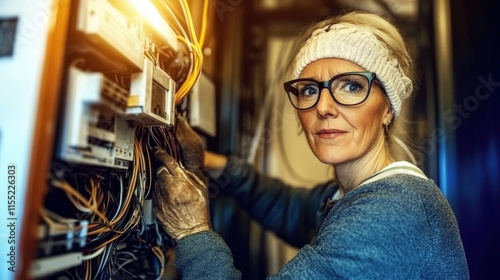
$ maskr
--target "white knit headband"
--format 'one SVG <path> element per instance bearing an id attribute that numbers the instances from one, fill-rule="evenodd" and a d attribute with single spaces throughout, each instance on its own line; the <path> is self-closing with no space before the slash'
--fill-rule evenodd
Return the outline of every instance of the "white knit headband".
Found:
<path id="1" fill-rule="evenodd" d="M 296 57 L 294 71 L 295 78 L 298 78 L 305 67 L 309 64 L 317 60 L 325 58 L 338 58 L 347 60 L 355 63 L 368 71 L 376 73 L 378 79 L 384 88 L 394 112 L 394 119 L 398 116 L 401 109 L 402 101 L 409 97 L 412 91 L 412 82 L 404 73 L 395 57 L 391 56 L 389 50 L 370 32 L 362 28 L 340 24 L 337 24 L 315 30 L 299 52 Z"/>

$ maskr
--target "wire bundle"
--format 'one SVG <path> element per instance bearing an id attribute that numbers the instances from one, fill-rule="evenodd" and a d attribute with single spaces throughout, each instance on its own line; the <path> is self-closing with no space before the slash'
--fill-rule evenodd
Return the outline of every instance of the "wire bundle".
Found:
<path id="1" fill-rule="evenodd" d="M 169 239 L 158 224 L 146 225 L 144 209 L 144 202 L 150 195 L 153 179 L 152 165 L 150 151 L 158 145 L 176 158 L 179 153 L 173 127 L 137 127 L 134 145 L 134 159 L 130 171 L 121 173 L 103 172 L 92 170 L 81 170 L 68 172 L 64 170 L 53 170 L 54 177 L 50 180 L 52 191 L 49 195 L 58 200 L 58 204 L 49 203 L 54 209 L 43 208 L 41 219 L 51 231 L 80 233 L 83 229 L 78 221 L 88 221 L 87 233 L 83 248 L 85 255 L 83 256 L 84 264 L 72 270 L 71 274 L 78 279 L 79 275 L 83 275 L 83 279 L 125 279 L 141 271 L 146 273 L 143 279 L 158 278 L 162 275 L 167 258 L 165 252 L 171 245 Z M 132 258 L 129 256 L 142 256 L 148 256 L 141 258 Z M 67 201 L 61 200 L 61 196 L 65 196 Z"/>
<path id="2" fill-rule="evenodd" d="M 190 65 L 185 80 L 181 79 L 176 79 L 177 82 L 182 84 L 177 90 L 175 101 L 177 106 L 189 92 L 197 81 L 202 69 L 203 61 L 203 57 L 202 48 L 205 40 L 207 25 L 207 20 L 209 0 L 204 0 L 201 30 L 199 38 L 197 37 L 194 26 L 189 6 L 186 0 L 179 0 L 180 7 L 182 11 L 182 22 L 179 18 L 175 11 L 171 7 L 171 3 L 161 2 L 163 9 L 168 12 L 169 16 L 167 19 L 171 19 L 171 25 L 177 35 L 177 39 L 187 47 Z M 177 63 L 182 63 L 182 61 L 177 61 Z"/>

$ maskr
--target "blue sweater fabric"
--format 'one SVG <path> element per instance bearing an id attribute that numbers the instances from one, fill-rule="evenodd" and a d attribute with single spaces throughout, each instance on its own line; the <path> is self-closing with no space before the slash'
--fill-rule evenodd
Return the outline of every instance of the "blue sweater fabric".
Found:
<path id="1" fill-rule="evenodd" d="M 334 183 L 319 185 L 311 190 L 291 188 L 278 181 L 266 178 L 258 174 L 250 166 L 231 158 L 226 171 L 228 185 L 222 186 L 227 192 L 236 196 L 251 215 L 268 228 L 292 243 L 302 245 L 301 240 L 309 239 L 310 243 L 303 246 L 296 256 L 276 274 L 267 279 L 469 279 L 469 273 L 456 219 L 449 204 L 433 181 L 406 174 L 397 174 L 356 188 L 334 203 L 324 216 L 307 209 L 316 206 L 318 210 L 325 195 L 329 196 L 337 189 Z M 241 279 L 241 273 L 234 268 L 231 252 L 220 236 L 211 230 L 181 238 L 176 247 L 176 266 L 183 279 Z M 298 213 L 295 204 L 304 208 L 306 215 L 296 214 L 298 220 L 316 220 L 307 222 L 305 231 L 300 229 L 300 225 L 291 214 Z M 270 186 L 271 182 L 279 185 L 279 189 L 263 188 L 262 184 Z M 310 228 L 317 225 L 315 238 L 311 239 Z M 276 216 L 281 217 L 285 224 L 275 225 Z M 296 234 L 304 236 L 297 239 L 293 237 L 293 227 L 297 229 Z M 259 211 L 272 215 L 271 219 L 264 217 Z M 285 200 L 280 202 L 277 198 L 285 196 Z M 252 202 L 261 206 L 253 207 Z M 311 206 L 308 201 L 314 201 Z"/>

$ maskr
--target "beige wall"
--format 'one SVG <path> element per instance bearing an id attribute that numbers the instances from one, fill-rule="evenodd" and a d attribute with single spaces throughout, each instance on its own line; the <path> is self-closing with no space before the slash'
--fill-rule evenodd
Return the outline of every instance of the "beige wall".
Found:
<path id="1" fill-rule="evenodd" d="M 333 167 L 323 164 L 313 155 L 301 130 L 299 122 L 295 110 L 290 104 L 282 86 L 283 78 L 279 77 L 271 81 L 269 93 L 273 95 L 272 105 L 267 113 L 269 124 L 266 129 L 263 138 L 266 146 L 265 159 L 267 167 L 265 171 L 270 176 L 277 177 L 290 184 L 296 186 L 312 187 L 316 183 L 325 181 L 333 177 Z M 297 250 L 287 245 L 269 233 L 266 241 L 267 245 L 270 263 L 269 262 L 270 273 L 276 273 L 280 267 L 295 255 Z M 277 73 L 282 66 L 280 65 L 283 61 L 283 52 L 287 50 L 290 43 L 290 39 L 284 38 L 271 38 L 268 43 L 267 73 Z"/>

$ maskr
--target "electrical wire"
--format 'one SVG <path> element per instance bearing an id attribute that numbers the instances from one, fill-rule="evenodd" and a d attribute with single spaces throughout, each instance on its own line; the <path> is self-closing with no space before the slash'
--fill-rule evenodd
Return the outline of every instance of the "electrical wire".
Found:
<path id="1" fill-rule="evenodd" d="M 180 22 L 177 16 L 167 3 L 163 2 L 162 3 L 165 9 L 171 14 L 174 21 L 174 22 L 177 26 L 181 32 L 178 32 L 176 38 L 187 46 L 188 50 L 189 57 L 189 61 L 190 63 L 188 71 L 188 76 L 193 70 L 193 66 L 195 62 L 193 51 L 192 43 L 186 43 L 187 40 L 187 42 L 191 42 L 190 36 L 189 36 L 184 27 Z M 176 76 L 181 77 L 181 73 Z M 177 103 L 177 97 L 176 99 L 176 105 Z"/>
<path id="2" fill-rule="evenodd" d="M 189 35 L 191 39 L 191 42 L 187 41 L 185 38 L 179 37 L 178 38 L 185 43 L 192 46 L 194 52 L 192 53 L 195 55 L 193 71 L 190 74 L 186 80 L 181 86 L 178 91 L 176 97 L 176 104 L 179 104 L 183 99 L 189 92 L 189 90 L 193 87 L 201 73 L 201 66 L 203 63 L 203 57 L 201 49 L 202 47 L 196 35 L 195 30 L 190 11 L 189 6 L 186 0 L 179 0 L 181 4 L 181 8 L 188 26 Z M 201 34 L 205 35 L 206 29 L 207 13 L 208 1 L 209 0 L 205 0 L 203 13 L 202 18 L 202 29 Z"/>
<path id="3" fill-rule="evenodd" d="M 177 90 L 175 101 L 176 106 L 181 103 L 181 102 L 190 91 L 198 79 L 202 71 L 203 59 L 202 48 L 205 40 L 207 28 L 209 0 L 204 0 L 201 21 L 201 27 L 199 40 L 196 34 L 188 2 L 185 0 L 179 0 L 180 7 L 184 16 L 184 21 L 187 27 L 187 31 L 180 22 L 177 16 L 167 3 L 162 2 L 164 8 L 169 12 L 173 19 L 175 24 L 175 29 L 180 31 L 181 34 L 178 33 L 177 38 L 182 43 L 187 46 L 190 59 L 190 65 L 187 76 L 181 85 Z"/>
<path id="4" fill-rule="evenodd" d="M 204 0 L 203 11 L 204 19 L 203 17 L 201 25 L 202 23 L 200 34 L 199 44 L 201 48 L 202 47 L 204 46 L 205 37 L 206 37 L 208 18 L 208 10 L 209 2 L 208 0 Z"/>
<path id="5" fill-rule="evenodd" d="M 98 250 L 91 254 L 82 256 L 82 260 L 85 261 L 92 259 L 98 256 L 104 252 L 105 247 L 99 249 Z"/>
<path id="6" fill-rule="evenodd" d="M 178 19 L 174 12 L 167 3 L 163 2 L 162 3 L 164 8 L 171 14 L 173 19 L 174 19 L 174 22 L 177 26 L 179 32 L 176 33 L 179 35 L 181 34 L 184 38 L 188 38 L 188 35 L 185 29 Z M 175 25 L 173 26 L 175 29 Z"/>
<path id="7" fill-rule="evenodd" d="M 161 266 L 160 272 L 157 278 L 155 279 L 160 279 L 164 272 L 165 262 L 166 262 L 164 253 L 163 252 L 160 247 L 156 246 L 154 247 L 152 247 L 151 250 L 158 259 Z"/>
<path id="8" fill-rule="evenodd" d="M 70 186 L 67 182 L 63 181 L 59 181 L 54 179 L 53 181 L 52 179 L 52 185 L 57 188 L 60 188 L 64 190 L 68 196 L 68 198 L 77 199 L 78 202 L 83 204 L 100 218 L 101 218 L 104 223 L 109 223 L 108 219 L 107 219 L 103 213 L 98 210 L 96 205 L 90 204 L 88 200 L 84 197 L 77 191 Z"/>

